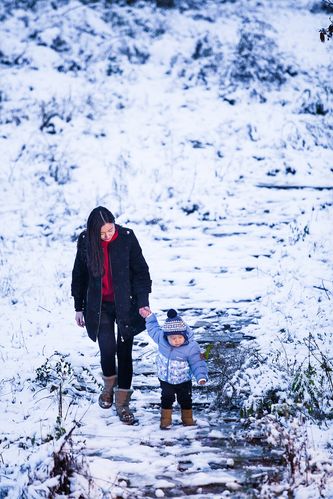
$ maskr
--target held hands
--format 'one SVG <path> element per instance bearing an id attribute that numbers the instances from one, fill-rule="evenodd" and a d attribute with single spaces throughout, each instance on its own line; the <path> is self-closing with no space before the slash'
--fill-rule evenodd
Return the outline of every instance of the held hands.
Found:
<path id="1" fill-rule="evenodd" d="M 85 327 L 85 323 L 83 313 L 82 311 L 77 311 L 75 315 L 75 320 L 78 326 L 81 327 Z M 148 316 L 152 313 L 149 307 L 146 306 L 139 309 L 139 312 L 142 317 L 145 318 Z"/>
<path id="2" fill-rule="evenodd" d="M 147 306 L 139 308 L 139 314 L 142 316 L 140 317 L 147 318 L 150 314 L 151 316 L 152 312 L 149 306 Z"/>
<path id="3" fill-rule="evenodd" d="M 83 313 L 82 311 L 77 311 L 75 315 L 75 320 L 78 326 L 83 327 L 85 326 L 85 323 Z"/>

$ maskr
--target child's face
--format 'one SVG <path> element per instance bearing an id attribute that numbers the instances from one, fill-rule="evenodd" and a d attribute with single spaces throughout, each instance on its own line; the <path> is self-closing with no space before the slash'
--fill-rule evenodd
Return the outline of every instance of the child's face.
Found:
<path id="1" fill-rule="evenodd" d="M 174 347 L 178 347 L 184 344 L 185 340 L 184 335 L 174 334 L 173 335 L 169 335 L 167 336 L 169 344 Z"/>

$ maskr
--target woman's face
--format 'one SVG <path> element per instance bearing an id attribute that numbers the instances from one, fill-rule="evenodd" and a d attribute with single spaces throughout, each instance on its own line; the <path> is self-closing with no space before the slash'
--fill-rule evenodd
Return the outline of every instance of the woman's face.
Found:
<path id="1" fill-rule="evenodd" d="M 110 241 L 112 238 L 115 232 L 115 224 L 113 223 L 105 223 L 101 228 L 100 236 L 103 241 Z"/>

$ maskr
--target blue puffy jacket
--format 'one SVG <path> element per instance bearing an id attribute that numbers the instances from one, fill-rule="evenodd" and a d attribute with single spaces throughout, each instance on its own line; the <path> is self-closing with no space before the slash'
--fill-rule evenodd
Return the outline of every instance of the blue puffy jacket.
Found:
<path id="1" fill-rule="evenodd" d="M 160 379 L 171 384 L 179 384 L 191 380 L 193 375 L 197 381 L 203 379 L 208 380 L 208 375 L 207 366 L 205 360 L 201 359 L 199 344 L 193 339 L 194 335 L 192 330 L 188 327 L 185 335 L 185 343 L 178 347 L 172 347 L 165 336 L 165 334 L 159 324 L 155 314 L 151 314 L 146 320 L 146 326 L 149 336 L 158 344 L 157 365 L 157 374 Z"/>

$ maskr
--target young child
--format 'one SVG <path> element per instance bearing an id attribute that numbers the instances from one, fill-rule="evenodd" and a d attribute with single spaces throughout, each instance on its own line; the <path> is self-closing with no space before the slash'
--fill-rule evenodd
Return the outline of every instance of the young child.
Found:
<path id="1" fill-rule="evenodd" d="M 174 309 L 170 309 L 167 314 L 167 319 L 161 328 L 156 317 L 148 308 L 145 315 L 146 322 L 146 326 L 149 336 L 158 344 L 157 365 L 157 372 L 161 387 L 161 412 L 160 429 L 169 429 L 172 422 L 172 406 L 176 397 L 181 409 L 181 418 L 184 426 L 190 426 L 195 425 L 192 413 L 192 375 L 195 377 L 199 385 L 204 385 L 208 379 L 208 374 L 206 362 L 201 358 L 199 345 L 193 338 L 194 334 L 190 328 L 181 318 Z"/>

